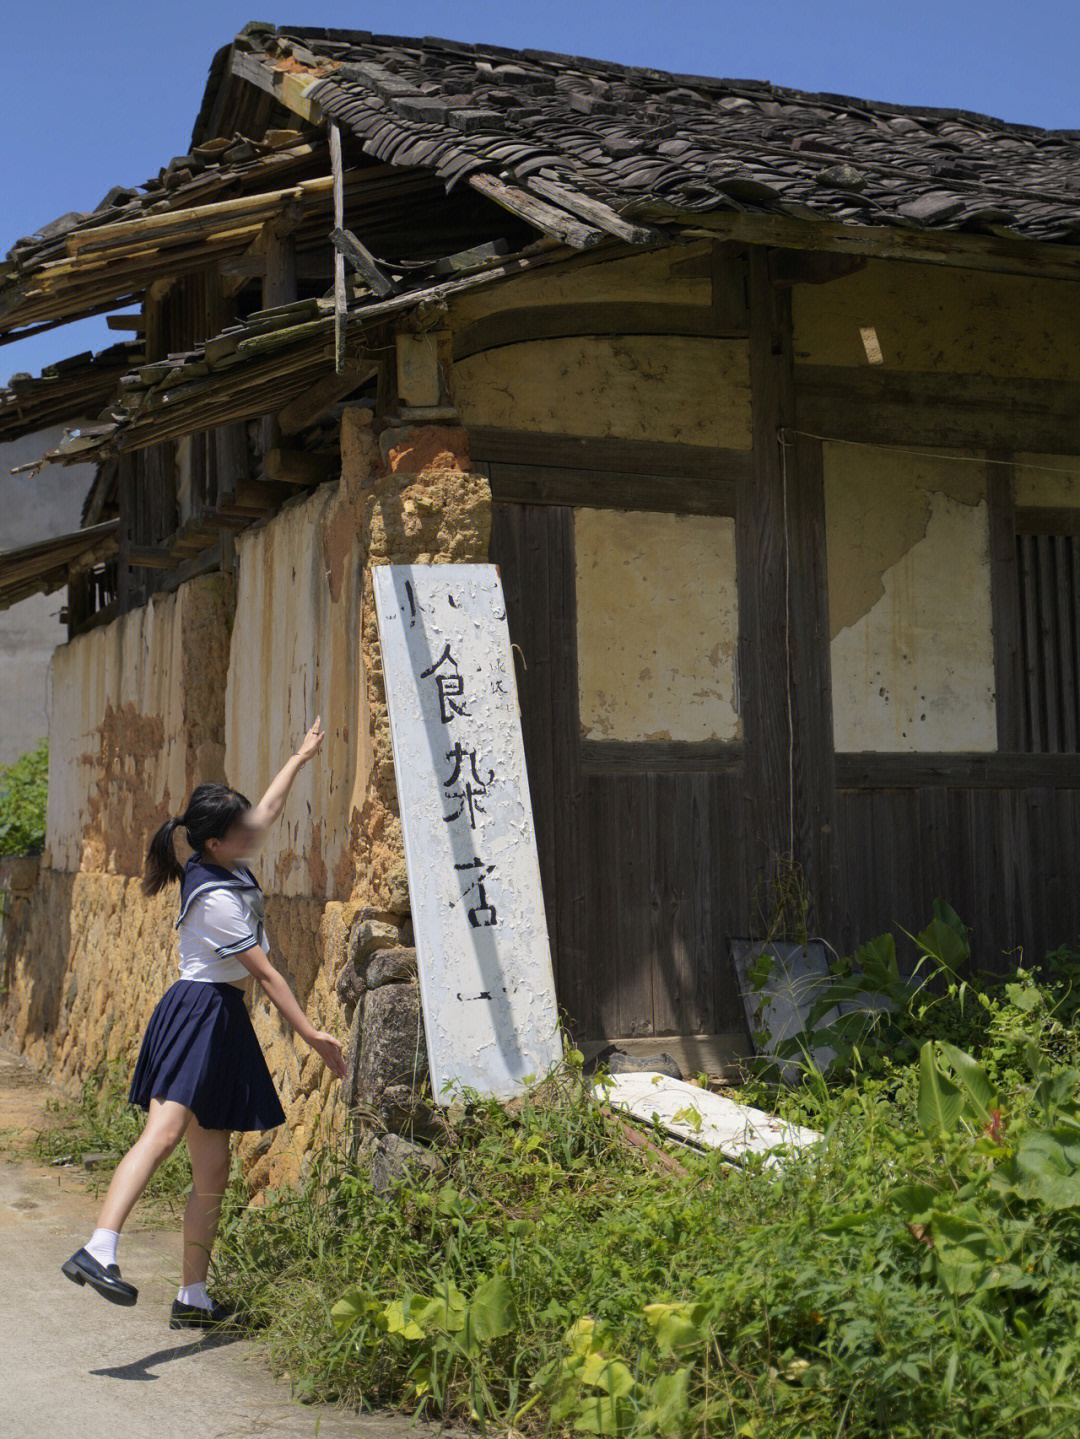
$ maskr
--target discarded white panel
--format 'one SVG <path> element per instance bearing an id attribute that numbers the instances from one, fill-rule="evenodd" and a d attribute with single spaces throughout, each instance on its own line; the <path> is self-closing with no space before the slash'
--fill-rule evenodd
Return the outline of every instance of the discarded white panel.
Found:
<path id="1" fill-rule="evenodd" d="M 821 1141 L 822 1134 L 787 1122 L 767 1113 L 681 1081 L 651 1071 L 610 1076 L 594 1083 L 597 1098 L 613 1107 L 617 1106 L 648 1123 L 655 1119 L 671 1134 L 690 1143 L 719 1150 L 725 1157 L 737 1161 L 752 1153 L 768 1155 L 764 1163 L 771 1168 L 783 1161 L 779 1149 L 802 1150 Z"/>
<path id="2" fill-rule="evenodd" d="M 806 945 L 779 941 L 770 942 L 733 938 L 731 944 L 740 991 L 755 1051 L 768 1059 L 772 1057 L 783 1040 L 805 1033 L 811 1010 L 835 982 L 829 972 L 824 941 L 811 939 Z M 868 1028 L 874 1016 L 896 1008 L 890 996 L 861 990 L 856 997 L 842 1000 L 816 1019 L 815 1036 L 835 1025 L 842 1018 L 858 1015 Z M 795 1083 L 806 1070 L 805 1055 L 801 1053 L 779 1062 L 781 1078 L 786 1083 Z M 815 1065 L 825 1075 L 836 1057 L 836 1050 L 824 1042 L 809 1049 Z M 765 982 L 755 988 L 754 970 L 760 958 L 769 966 Z M 769 1038 L 763 1043 L 755 1036 L 767 1029 Z"/>
<path id="3" fill-rule="evenodd" d="M 540 1077 L 563 1058 L 554 984 L 505 606 L 500 581 L 493 565 L 377 566 L 373 575 L 432 1086 L 441 1104 L 454 1098 L 444 1087 L 456 1081 L 485 1094 L 504 1097 L 517 1093 L 527 1076 Z"/>
<path id="4" fill-rule="evenodd" d="M 771 1058 L 782 1041 L 804 1032 L 811 1008 L 831 984 L 824 946 L 821 941 L 811 941 L 805 945 L 789 942 L 769 942 L 732 939 L 731 944 L 742 999 L 752 1037 L 766 1028 L 770 1037 L 762 1048 L 754 1038 L 755 1050 Z M 794 1083 L 805 1070 L 805 1056 L 797 1055 L 781 1064 L 780 1074 L 785 1083 Z M 824 1073 L 835 1056 L 835 1050 L 826 1044 L 810 1049 L 814 1063 Z M 771 963 L 765 983 L 759 988 L 755 988 L 752 972 L 760 957 Z M 834 1008 L 821 1018 L 818 1028 L 826 1028 L 837 1020 L 839 1010 Z"/>

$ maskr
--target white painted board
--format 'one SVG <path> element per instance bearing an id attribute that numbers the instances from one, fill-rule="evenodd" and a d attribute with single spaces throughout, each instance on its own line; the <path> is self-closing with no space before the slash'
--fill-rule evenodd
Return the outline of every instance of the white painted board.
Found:
<path id="1" fill-rule="evenodd" d="M 520 722 L 514 666 L 501 584 L 494 565 L 376 566 L 373 577 L 432 1085 L 437 1101 L 450 1103 L 457 1083 L 496 1097 L 512 1097 L 529 1077 L 538 1079 L 563 1058 L 555 990 Z"/>
<path id="2" fill-rule="evenodd" d="M 784 1121 L 765 1112 L 653 1071 L 608 1076 L 595 1082 L 593 1091 L 600 1102 L 619 1107 L 647 1123 L 655 1117 L 664 1129 L 686 1142 L 718 1150 L 727 1158 L 738 1161 L 750 1153 L 766 1154 L 765 1165 L 776 1168 L 787 1149 L 802 1150 L 821 1141 L 822 1134 Z"/>

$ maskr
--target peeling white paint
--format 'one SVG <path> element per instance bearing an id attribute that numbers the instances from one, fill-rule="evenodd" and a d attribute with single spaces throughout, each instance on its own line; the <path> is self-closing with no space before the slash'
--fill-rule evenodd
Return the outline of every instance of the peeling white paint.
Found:
<path id="1" fill-rule="evenodd" d="M 554 983 L 504 598 L 494 565 L 417 565 L 375 567 L 373 578 L 433 1091 L 441 1104 L 454 1098 L 445 1085 L 458 1083 L 501 1098 L 517 1093 L 528 1076 L 539 1078 L 562 1057 Z"/>

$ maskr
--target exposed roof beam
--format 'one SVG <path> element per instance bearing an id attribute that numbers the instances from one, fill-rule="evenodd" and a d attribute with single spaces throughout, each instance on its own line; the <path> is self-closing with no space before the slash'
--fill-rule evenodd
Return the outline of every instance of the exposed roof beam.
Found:
<path id="1" fill-rule="evenodd" d="M 312 125 L 320 125 L 325 117 L 318 104 L 305 98 L 305 91 L 321 78 L 279 71 L 273 69 L 254 54 L 234 50 L 231 61 L 231 69 L 233 74 L 250 82 L 271 95 L 292 112 Z"/>

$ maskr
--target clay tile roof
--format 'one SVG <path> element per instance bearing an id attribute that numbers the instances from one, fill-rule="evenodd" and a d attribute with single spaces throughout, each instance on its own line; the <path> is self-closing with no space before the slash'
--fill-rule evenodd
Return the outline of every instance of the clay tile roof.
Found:
<path id="1" fill-rule="evenodd" d="M 267 66 L 313 77 L 305 96 L 359 139 L 366 153 L 386 162 L 429 167 L 451 186 L 474 172 L 493 171 L 519 184 L 541 176 L 625 214 L 656 218 L 679 211 L 742 209 L 868 225 L 974 232 L 1080 244 L 1080 130 L 1046 130 L 957 109 L 898 105 L 830 93 L 809 93 L 757 80 L 671 73 L 540 51 L 308 27 L 251 26 L 234 44 Z"/>

